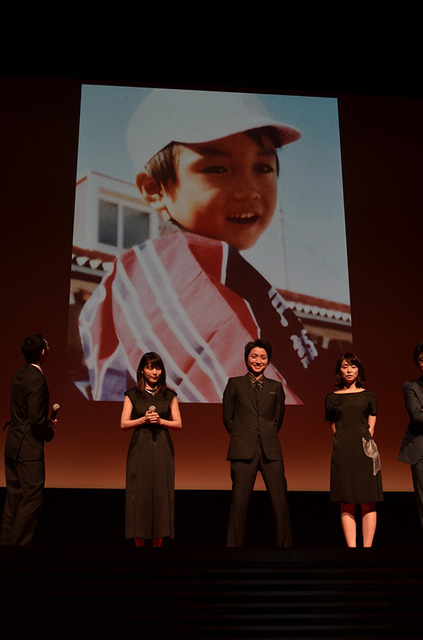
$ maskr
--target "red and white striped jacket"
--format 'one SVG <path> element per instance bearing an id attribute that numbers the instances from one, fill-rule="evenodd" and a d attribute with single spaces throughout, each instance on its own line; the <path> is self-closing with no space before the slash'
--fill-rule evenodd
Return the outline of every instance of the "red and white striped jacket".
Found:
<path id="1" fill-rule="evenodd" d="M 272 343 L 272 360 L 266 371 L 266 376 L 281 381 L 284 387 L 287 404 L 301 404 L 305 399 L 305 390 L 310 387 L 309 371 L 318 353 L 302 325 L 277 291 L 236 251 L 223 242 L 179 230 L 126 251 L 115 261 L 113 269 L 99 285 L 85 305 L 80 316 L 80 332 L 94 400 L 122 400 L 124 391 L 133 384 L 141 355 L 147 351 L 159 352 L 165 364 L 168 384 L 178 393 L 180 401 L 220 403 L 228 378 L 245 373 L 243 358 L 245 343 L 261 336 Z"/>

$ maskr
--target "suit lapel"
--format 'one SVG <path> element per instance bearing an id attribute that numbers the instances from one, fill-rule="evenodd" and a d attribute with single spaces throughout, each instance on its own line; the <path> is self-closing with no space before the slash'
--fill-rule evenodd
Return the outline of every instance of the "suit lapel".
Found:
<path id="1" fill-rule="evenodd" d="M 414 381 L 413 380 L 412 384 L 420 401 L 422 406 L 423 406 L 423 392 L 418 380 Z"/>

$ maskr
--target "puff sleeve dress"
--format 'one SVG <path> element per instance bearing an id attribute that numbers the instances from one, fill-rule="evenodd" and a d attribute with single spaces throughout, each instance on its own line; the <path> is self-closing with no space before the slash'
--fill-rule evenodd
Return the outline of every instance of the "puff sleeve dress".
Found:
<path id="1" fill-rule="evenodd" d="M 153 425 L 142 425 L 134 430 L 128 449 L 126 468 L 125 529 L 125 538 L 130 539 L 138 537 L 148 539 L 163 537 L 174 538 L 174 479 L 175 473 L 173 444 L 167 428 Z M 164 395 L 143 395 L 135 388 L 125 392 L 132 403 L 131 419 L 136 419 L 144 415 L 151 405 L 154 405 L 159 416 L 164 419 L 171 419 L 170 406 L 172 400 L 177 394 L 169 388 Z"/>
<path id="2" fill-rule="evenodd" d="M 325 420 L 336 424 L 336 432 L 333 439 L 333 448 L 331 462 L 330 495 L 331 501 L 359 504 L 383 500 L 382 478 L 380 469 L 374 476 L 373 459 L 364 453 L 363 438 L 367 441 L 371 440 L 368 424 L 368 416 L 377 414 L 377 402 L 375 394 L 367 389 L 359 392 L 343 393 L 329 393 L 325 400 Z"/>

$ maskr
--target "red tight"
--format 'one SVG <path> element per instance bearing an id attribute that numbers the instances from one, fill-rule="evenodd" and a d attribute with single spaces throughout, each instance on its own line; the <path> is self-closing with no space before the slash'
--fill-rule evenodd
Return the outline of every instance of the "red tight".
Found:
<path id="1" fill-rule="evenodd" d="M 364 516 L 371 512 L 376 511 L 376 507 L 375 502 L 370 502 L 368 503 L 364 503 L 360 504 L 362 516 Z M 356 509 L 356 504 L 346 503 L 341 503 L 341 513 L 345 512 L 349 514 L 354 517 Z"/>
<path id="2" fill-rule="evenodd" d="M 161 547 L 162 545 L 163 538 L 154 538 L 152 541 L 152 546 L 155 547 Z M 145 539 L 143 538 L 134 538 L 135 544 L 135 545 L 141 547 L 145 547 Z"/>

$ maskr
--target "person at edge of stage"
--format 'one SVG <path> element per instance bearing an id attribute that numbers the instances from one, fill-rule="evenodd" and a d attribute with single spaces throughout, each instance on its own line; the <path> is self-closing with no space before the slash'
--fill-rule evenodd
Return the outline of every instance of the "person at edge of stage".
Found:
<path id="1" fill-rule="evenodd" d="M 291 531 L 289 511 L 287 500 L 287 485 L 284 469 L 283 455 L 278 435 L 283 421 L 285 406 L 285 396 L 282 384 L 278 381 L 266 378 L 264 372 L 271 359 L 272 349 L 270 343 L 260 338 L 245 344 L 244 359 L 248 370 L 245 375 L 229 378 L 223 394 L 223 421 L 230 437 L 230 442 L 227 457 L 231 464 L 232 491 L 227 536 L 227 547 L 242 547 L 245 543 L 248 508 L 258 470 L 262 474 L 270 500 L 275 524 L 275 547 L 291 547 Z"/>
<path id="2" fill-rule="evenodd" d="M 420 524 L 423 530 L 423 342 L 415 345 L 413 357 L 416 365 L 420 374 L 419 378 L 415 380 L 405 382 L 403 386 L 403 392 L 406 410 L 409 416 L 409 423 L 401 444 L 398 459 L 403 462 L 410 464 L 414 490 Z"/>
<path id="3" fill-rule="evenodd" d="M 6 494 L 0 538 L 1 545 L 29 545 L 32 541 L 39 515 L 42 507 L 45 478 L 44 443 L 53 440 L 57 419 L 48 418 L 49 406 L 49 390 L 42 368 L 47 360 L 49 349 L 47 340 L 40 334 L 32 334 L 23 340 L 21 347 L 25 362 L 24 366 L 16 372 L 11 383 L 10 400 L 10 420 L 7 424 L 8 428 L 4 453 L 5 459 Z"/>
<path id="4" fill-rule="evenodd" d="M 325 400 L 325 419 L 330 422 L 333 433 L 333 449 L 331 463 L 330 496 L 331 501 L 340 503 L 342 529 L 348 547 L 357 547 L 356 507 L 360 504 L 362 519 L 362 547 L 372 547 L 377 523 L 376 501 L 383 501 L 383 494 L 380 459 L 376 444 L 373 439 L 375 429 L 377 410 L 377 399 L 375 393 L 364 388 L 365 373 L 362 363 L 354 353 L 347 352 L 339 358 L 335 368 L 336 385 L 339 389 L 329 393 Z"/>
<path id="5" fill-rule="evenodd" d="M 147 539 L 153 547 L 160 547 L 165 537 L 174 539 L 174 482 L 175 476 L 174 449 L 169 430 L 181 430 L 182 422 L 176 392 L 167 386 L 165 368 L 161 357 L 156 352 L 147 352 L 141 358 L 137 371 L 137 386 L 126 391 L 121 418 L 121 426 L 123 430 L 134 429 L 129 445 L 126 468 L 125 539 L 134 539 L 136 546 L 145 547 Z"/>

